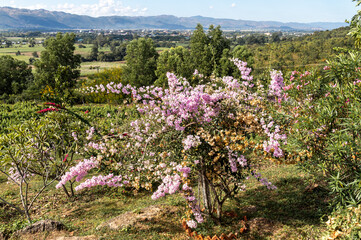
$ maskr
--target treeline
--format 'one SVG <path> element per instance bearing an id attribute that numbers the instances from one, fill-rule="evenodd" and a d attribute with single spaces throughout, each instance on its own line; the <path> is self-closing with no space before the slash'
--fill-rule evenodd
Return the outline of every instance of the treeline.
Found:
<path id="1" fill-rule="evenodd" d="M 56 37 L 48 38 L 44 43 L 45 50 L 41 54 L 40 58 L 33 61 L 35 69 L 34 74 L 31 66 L 24 61 L 17 60 L 9 56 L 0 56 L 0 99 L 7 102 L 11 102 L 23 100 L 38 99 L 50 99 L 60 101 L 70 100 L 74 98 L 72 90 L 76 85 L 76 81 L 80 75 L 80 70 L 81 56 L 74 54 L 75 46 L 75 34 L 64 34 L 58 33 Z"/>
<path id="2" fill-rule="evenodd" d="M 268 44 L 261 44 L 247 45 L 248 50 L 253 53 L 255 62 L 254 67 L 256 69 L 268 69 L 291 70 L 300 69 L 315 66 L 319 64 L 324 63 L 326 59 L 336 54 L 338 52 L 334 49 L 341 48 L 354 48 L 354 42 L 350 36 L 348 36 L 349 29 L 348 27 L 345 27 L 329 31 L 316 32 L 310 35 L 292 38 L 286 38 L 276 42 L 272 42 Z"/>
<path id="3" fill-rule="evenodd" d="M 247 62 L 249 66 L 255 69 L 254 75 L 268 73 L 270 69 L 287 70 L 295 70 L 317 66 L 336 53 L 334 47 L 353 48 L 353 40 L 347 35 L 349 28 L 342 28 L 331 31 L 317 32 L 313 34 L 301 37 L 295 37 L 283 36 L 282 33 L 276 32 L 268 36 L 268 44 L 234 45 L 234 40 L 223 33 L 220 26 L 215 27 L 211 25 L 206 31 L 199 23 L 190 38 L 188 45 L 175 47 L 162 51 L 156 51 L 157 42 L 150 38 L 141 38 L 131 35 L 134 39 L 130 41 L 124 41 L 115 35 L 107 35 L 99 34 L 92 39 L 93 46 L 89 56 L 82 58 L 78 55 L 74 55 L 75 44 L 80 38 L 73 33 L 64 35 L 60 33 L 54 37 L 48 38 L 43 44 L 45 48 L 40 57 L 32 62 L 35 69 L 34 75 L 26 62 L 16 60 L 8 56 L 0 57 L 1 66 L 0 71 L 0 93 L 1 99 L 9 101 L 13 99 L 48 97 L 57 98 L 74 98 L 71 89 L 77 86 L 77 80 L 80 74 L 78 69 L 81 61 L 126 61 L 126 65 L 122 71 L 114 71 L 122 75 L 116 78 L 123 82 L 138 86 L 154 84 L 160 86 L 167 86 L 167 72 L 172 72 L 189 80 L 190 84 L 197 84 L 201 81 L 206 81 L 211 76 L 219 77 L 231 75 L 239 78 L 239 73 L 230 59 L 237 58 Z M 175 40 L 177 39 L 167 36 L 157 36 L 158 40 Z M 109 47 L 110 51 L 106 52 L 98 50 L 104 47 Z"/>
<path id="4" fill-rule="evenodd" d="M 189 49 L 181 46 L 158 53 L 155 48 L 155 44 L 153 40 L 149 38 L 140 38 L 132 41 L 128 44 L 125 59 L 127 64 L 124 68 L 124 82 L 136 86 L 148 85 L 153 84 L 160 86 L 167 86 L 167 72 L 172 72 L 179 76 L 187 79 L 193 85 L 199 84 L 200 80 L 206 81 L 212 75 L 219 77 L 232 74 L 233 73 L 237 74 L 236 68 L 230 59 L 235 58 L 243 59 L 245 61 L 253 62 L 251 53 L 244 46 L 238 46 L 231 49 L 229 40 L 223 35 L 220 26 L 215 27 L 211 25 L 206 33 L 202 25 L 198 24 L 190 39 Z M 197 74 L 194 74 L 196 70 Z"/>

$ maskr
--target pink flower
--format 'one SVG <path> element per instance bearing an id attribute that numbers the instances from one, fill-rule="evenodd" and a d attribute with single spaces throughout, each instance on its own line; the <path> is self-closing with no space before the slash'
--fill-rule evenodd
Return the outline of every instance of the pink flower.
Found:
<path id="1" fill-rule="evenodd" d="M 187 221 L 187 223 L 188 227 L 193 228 L 193 229 L 197 227 L 197 222 L 193 220 L 191 220 Z"/>

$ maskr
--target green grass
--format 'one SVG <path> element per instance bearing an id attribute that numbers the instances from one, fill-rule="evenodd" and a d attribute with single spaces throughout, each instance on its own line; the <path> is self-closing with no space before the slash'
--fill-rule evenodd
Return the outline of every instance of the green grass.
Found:
<path id="1" fill-rule="evenodd" d="M 81 72 L 81 76 L 84 76 L 96 73 L 109 68 L 119 67 L 125 64 L 124 60 L 120 62 L 85 62 L 81 63 L 81 69 L 80 67 Z M 98 69 L 94 67 L 99 67 L 99 69 Z"/>
<path id="2" fill-rule="evenodd" d="M 157 51 L 161 52 L 162 51 L 170 49 L 171 48 L 163 47 L 157 47 L 156 50 Z"/>
<path id="3" fill-rule="evenodd" d="M 22 60 L 28 62 L 29 58 L 33 57 L 32 54 L 33 52 L 37 52 L 40 57 L 42 51 L 46 49 L 41 45 L 35 45 L 34 47 L 30 47 L 27 45 L 16 44 L 9 48 L 0 48 L 0 56 L 3 55 L 9 55 L 19 60 Z M 76 54 L 80 54 L 82 57 L 86 57 L 90 54 L 92 46 L 94 45 L 90 44 L 81 44 L 87 47 L 85 48 L 79 48 L 79 44 L 75 44 L 75 49 L 74 53 Z M 107 52 L 111 52 L 109 47 L 103 47 L 105 48 L 100 48 L 99 51 Z M 20 51 L 21 55 L 16 56 L 16 52 Z M 15 39 L 13 40 L 17 40 L 19 39 Z"/>
<path id="4" fill-rule="evenodd" d="M 35 47 L 30 47 L 27 45 L 16 45 L 10 48 L 0 48 L 0 56 L 8 55 L 14 58 L 22 61 L 29 62 L 29 58 L 33 58 L 32 53 L 36 51 L 40 57 L 42 51 L 46 49 L 42 46 L 37 44 Z M 85 62 L 81 63 L 81 76 L 85 76 L 96 73 L 105 69 L 116 67 L 126 64 L 123 60 L 120 62 Z M 76 44 L 75 54 L 79 54 L 83 57 L 87 57 L 91 52 L 92 44 L 83 44 L 87 48 L 79 48 L 79 44 Z M 110 48 L 109 47 L 99 48 L 99 51 L 109 52 Z M 99 70 L 95 68 L 90 70 L 90 66 L 95 67 L 99 66 Z M 21 55 L 16 56 L 16 52 L 20 51 Z"/>
<path id="5" fill-rule="evenodd" d="M 27 45 L 15 45 L 9 48 L 0 48 L 0 56 L 5 55 L 9 55 L 15 58 L 16 59 L 24 61 L 29 62 L 29 58 L 33 57 L 32 54 L 33 52 L 37 52 L 40 57 L 41 50 L 42 52 L 45 48 L 43 46 L 39 45 L 35 45 L 34 47 L 30 47 Z M 21 54 L 21 55 L 16 56 L 16 54 L 19 50 Z"/>
<path id="6" fill-rule="evenodd" d="M 36 204 L 37 211 L 33 214 L 34 219 L 53 219 L 61 221 L 66 225 L 70 232 L 77 236 L 95 235 L 104 239 L 188 239 L 181 227 L 180 220 L 184 213 L 185 209 L 183 198 L 176 194 L 156 201 L 151 200 L 149 192 L 142 192 L 135 196 L 130 193 L 123 193 L 122 189 L 112 189 L 100 187 L 89 190 L 84 190 L 76 194 L 76 198 L 72 200 L 67 199 L 62 191 L 51 187 L 46 194 L 42 196 Z M 249 188 L 225 204 L 225 210 L 236 211 L 237 218 L 223 217 L 223 224 L 219 226 L 210 221 L 202 225 L 198 232 L 207 235 L 235 232 L 239 229 L 239 223 L 245 214 L 250 224 L 256 219 L 265 219 L 272 224 L 259 227 L 258 231 L 252 230 L 239 239 L 319 239 L 324 226 L 321 220 L 322 216 L 327 213 L 327 192 L 321 188 L 316 188 L 312 191 L 305 191 L 306 187 L 312 177 L 303 172 L 293 165 L 284 165 L 276 166 L 272 165 L 259 171 L 279 188 L 273 191 L 269 190 L 253 179 L 247 181 Z M 152 222 L 142 222 L 140 226 L 131 227 L 117 231 L 106 229 L 99 231 L 95 229 L 99 224 L 128 211 L 137 212 L 142 209 L 155 204 L 163 204 L 171 206 L 176 209 L 174 213 L 165 216 Z M 2 206 L 0 210 L 0 225 L 8 226 L 8 229 L 14 229 L 12 223 L 22 223 L 22 217 L 12 210 Z M 10 185 L 5 183 L 4 178 L 0 178 L 0 187 L 2 191 L 0 196 L 15 199 L 14 190 Z M 248 212 L 245 208 L 254 207 L 256 211 Z"/>

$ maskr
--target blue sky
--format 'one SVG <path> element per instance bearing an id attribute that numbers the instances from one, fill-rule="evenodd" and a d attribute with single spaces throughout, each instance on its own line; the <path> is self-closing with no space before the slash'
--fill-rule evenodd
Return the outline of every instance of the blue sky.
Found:
<path id="1" fill-rule="evenodd" d="M 263 20 L 289 22 L 344 22 L 345 19 L 350 19 L 356 12 L 355 3 L 350 0 L 176 0 L 178 1 L 169 0 L 68 0 L 0 0 L 0 6 L 10 6 L 20 8 L 40 9 L 55 10 L 98 17 L 99 16 L 124 15 L 131 16 L 149 16 L 167 14 L 182 17 L 194 16 L 198 15 L 210 17 L 239 19 L 248 20 Z"/>

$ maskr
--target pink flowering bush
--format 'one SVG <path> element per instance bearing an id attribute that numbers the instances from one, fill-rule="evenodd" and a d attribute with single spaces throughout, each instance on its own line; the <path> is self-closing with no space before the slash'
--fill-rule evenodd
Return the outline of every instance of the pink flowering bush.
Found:
<path id="1" fill-rule="evenodd" d="M 253 162 L 257 155 L 264 154 L 269 158 L 283 157 L 283 147 L 286 142 L 286 136 L 276 122 L 270 118 L 263 101 L 268 98 L 266 92 L 257 92 L 250 69 L 245 62 L 233 59 L 241 74 L 241 81 L 230 76 L 212 80 L 207 85 L 190 86 L 186 79 L 178 79 L 174 74 L 168 73 L 168 89 L 152 86 L 136 88 L 128 85 L 110 85 L 95 87 L 110 94 L 125 94 L 130 95 L 141 117 L 115 130 L 113 135 L 107 135 L 97 139 L 89 129 L 87 134 L 89 142 L 84 149 L 98 160 L 89 164 L 85 159 L 63 176 L 61 184 L 72 179 L 81 178 L 92 168 L 100 169 L 108 175 L 96 176 L 81 183 L 75 190 L 101 185 L 132 188 L 135 194 L 142 188 L 153 191 L 152 199 L 158 199 L 169 194 L 181 193 L 188 204 L 191 215 L 187 215 L 189 227 L 194 228 L 208 217 L 220 220 L 224 202 L 238 192 L 245 190 L 244 180 L 248 177 L 254 177 L 271 190 L 276 188 L 253 168 Z M 197 198 L 193 187 L 198 182 L 201 199 Z"/>

